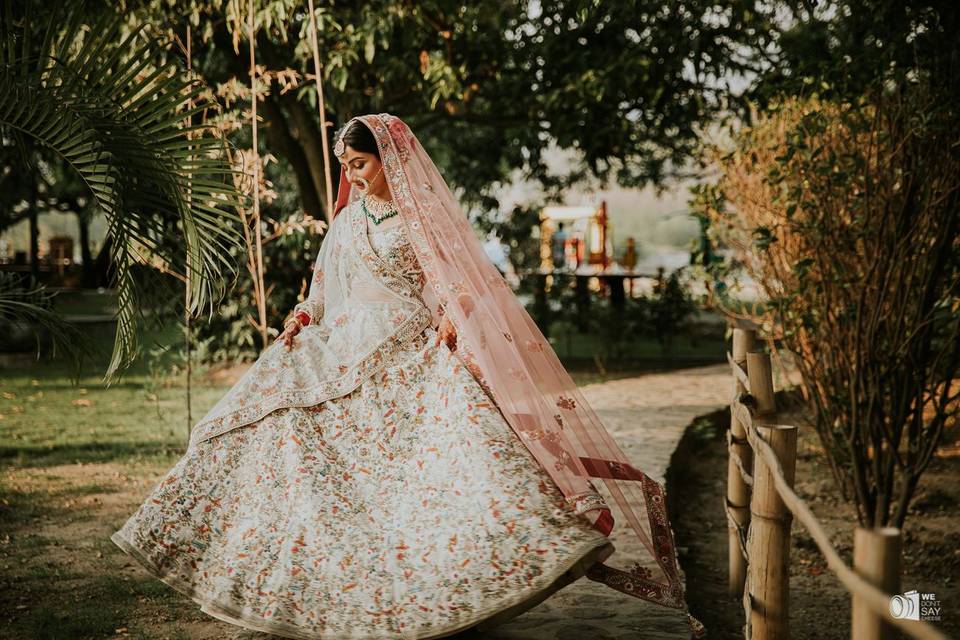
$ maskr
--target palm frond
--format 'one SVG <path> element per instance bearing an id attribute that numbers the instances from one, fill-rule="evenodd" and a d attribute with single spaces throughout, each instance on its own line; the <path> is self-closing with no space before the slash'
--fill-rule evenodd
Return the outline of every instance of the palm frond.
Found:
<path id="1" fill-rule="evenodd" d="M 9 3 L 0 13 L 0 51 L 0 129 L 14 132 L 54 151 L 79 174 L 107 219 L 112 251 L 111 276 L 119 295 L 118 327 L 112 360 L 105 375 L 108 379 L 133 361 L 138 352 L 137 337 L 143 321 L 137 305 L 143 294 L 133 273 L 139 246 L 149 249 L 190 283 L 191 312 L 196 313 L 220 299 L 236 266 L 224 259 L 242 238 L 236 209 L 242 198 L 234 186 L 232 166 L 227 161 L 223 142 L 206 126 L 183 126 L 187 115 L 216 107 L 201 100 L 202 86 L 183 77 L 180 68 L 162 61 L 165 45 L 138 31 L 123 36 L 120 16 L 106 16 L 86 25 L 79 10 L 49 14 L 42 23 L 26 15 L 12 15 Z M 174 250 L 168 240 L 174 229 L 183 240 Z M 39 42 L 41 48 L 33 49 L 30 44 Z"/>

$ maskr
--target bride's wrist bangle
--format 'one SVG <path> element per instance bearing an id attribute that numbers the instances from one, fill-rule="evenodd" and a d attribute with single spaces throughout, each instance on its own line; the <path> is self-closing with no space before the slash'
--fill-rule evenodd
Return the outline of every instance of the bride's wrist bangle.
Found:
<path id="1" fill-rule="evenodd" d="M 297 319 L 301 326 L 306 326 L 310 324 L 311 320 L 310 316 L 304 311 L 299 311 L 293 316 Z"/>

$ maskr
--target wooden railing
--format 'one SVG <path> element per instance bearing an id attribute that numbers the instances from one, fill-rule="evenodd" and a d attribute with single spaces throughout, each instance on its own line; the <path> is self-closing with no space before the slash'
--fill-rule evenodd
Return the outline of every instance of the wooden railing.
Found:
<path id="1" fill-rule="evenodd" d="M 744 632 L 745 640 L 780 640 L 789 638 L 789 580 L 790 530 L 794 516 L 806 528 L 834 573 L 852 596 L 852 639 L 863 640 L 895 637 L 895 628 L 922 640 L 944 640 L 948 637 L 928 622 L 894 618 L 890 610 L 891 595 L 900 592 L 901 534 L 896 528 L 854 529 L 854 568 L 847 566 L 831 544 L 828 536 L 807 505 L 793 491 L 797 443 L 797 427 L 775 424 L 776 412 L 770 354 L 757 351 L 756 330 L 735 328 L 733 338 L 733 354 L 727 353 L 735 381 L 728 441 L 729 458 L 726 509 L 729 526 L 729 591 L 733 597 L 742 597 L 746 621 Z"/>

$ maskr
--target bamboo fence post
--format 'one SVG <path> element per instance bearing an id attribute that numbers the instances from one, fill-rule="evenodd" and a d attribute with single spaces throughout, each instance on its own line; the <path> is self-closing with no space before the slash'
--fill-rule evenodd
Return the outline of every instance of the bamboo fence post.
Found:
<path id="1" fill-rule="evenodd" d="M 873 529 L 857 527 L 854 532 L 854 550 L 853 555 L 854 571 L 864 579 L 886 593 L 895 594 L 900 592 L 901 550 L 902 537 L 899 528 L 888 527 Z M 852 599 L 852 619 L 851 634 L 852 640 L 888 640 L 897 637 L 896 630 L 881 617 L 871 610 L 863 599 L 853 592 Z"/>
<path id="2" fill-rule="evenodd" d="M 264 277 L 263 268 L 261 216 L 259 198 L 260 162 L 259 158 L 257 110 L 258 94 L 256 83 L 257 77 L 255 54 L 256 27 L 255 16 L 255 0 L 249 0 L 248 13 L 249 63 L 250 67 L 252 132 L 253 172 L 253 222 L 255 229 L 256 272 L 254 274 L 255 294 L 257 298 L 259 318 L 257 325 L 261 338 L 263 348 L 269 346 L 268 328 L 266 314 L 266 295 L 264 291 Z"/>
<path id="3" fill-rule="evenodd" d="M 728 583 L 728 593 L 733 597 L 742 598 L 746 577 L 747 560 L 741 550 L 740 527 L 745 531 L 749 525 L 749 516 L 750 488 L 741 473 L 734 456 L 738 456 L 746 473 L 752 473 L 753 463 L 753 451 L 748 442 L 745 426 L 740 422 L 735 413 L 731 410 L 730 439 L 728 458 L 727 505 L 733 522 L 728 525 L 728 552 L 729 560 Z M 732 358 L 735 364 L 746 369 L 747 353 L 756 347 L 756 331 L 736 328 L 733 332 Z M 735 393 L 738 398 L 747 391 L 742 382 L 734 375 Z"/>
<path id="4" fill-rule="evenodd" d="M 770 354 L 762 352 L 748 352 L 746 356 L 747 364 L 747 371 L 750 387 L 750 392 L 756 403 L 755 415 L 759 417 L 770 416 L 776 412 Z"/>
<path id="5" fill-rule="evenodd" d="M 760 455 L 754 459 L 753 487 L 750 504 L 751 518 L 747 544 L 749 561 L 748 565 L 747 592 L 750 636 L 759 640 L 784 640 L 789 638 L 789 555 L 792 514 L 787 508 L 777 490 L 773 473 Z M 770 353 L 748 351 L 746 357 L 750 393 L 755 403 L 754 417 L 772 419 L 776 411 Z M 760 425 L 758 419 L 754 424 L 758 436 L 770 444 L 782 466 L 786 480 L 792 488 L 795 474 L 797 430 L 791 426 Z"/>
<path id="6" fill-rule="evenodd" d="M 185 263 L 185 313 L 184 318 L 185 336 L 186 372 L 186 442 L 189 447 L 193 423 L 192 414 L 192 336 L 191 290 L 193 270 L 189 268 L 189 258 Z M 192 67 L 192 35 L 191 24 L 186 26 L 186 52 L 187 74 L 191 81 L 193 80 Z M 192 207 L 192 187 L 188 187 L 187 194 L 188 206 Z M 192 124 L 192 115 L 183 124 L 189 128 Z M 192 112 L 194 105 L 192 97 L 188 104 L 188 109 Z M 188 140 L 192 139 L 192 132 L 187 132 Z M 191 172 L 191 183 L 194 177 Z M 193 159 L 190 155 L 191 165 Z"/>
<path id="7" fill-rule="evenodd" d="M 753 640 L 787 640 L 789 636 L 789 558 L 792 515 L 777 490 L 773 473 L 761 455 L 754 460 L 754 483 L 751 504 L 751 520 L 747 543 L 749 559 L 748 578 L 750 605 L 750 628 Z M 780 462 L 788 485 L 792 488 L 795 475 L 797 427 L 782 425 L 761 425 L 756 428 L 758 436 L 770 445 Z"/>
<path id="8" fill-rule="evenodd" d="M 325 215 L 328 225 L 332 222 L 334 214 L 334 198 L 332 188 L 332 177 L 329 153 L 328 132 L 328 125 L 325 113 L 325 102 L 322 79 L 323 68 L 320 62 L 317 33 L 316 14 L 313 0 L 308 0 L 308 6 L 310 14 L 310 24 L 311 44 L 318 95 L 317 99 L 320 119 L 321 141 L 323 152 L 326 195 L 326 208 Z"/>

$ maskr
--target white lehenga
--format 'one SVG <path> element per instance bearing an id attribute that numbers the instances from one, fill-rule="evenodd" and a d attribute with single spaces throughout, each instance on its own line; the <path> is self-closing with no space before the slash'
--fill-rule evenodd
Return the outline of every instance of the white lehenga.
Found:
<path id="1" fill-rule="evenodd" d="M 160 579 L 198 602 L 208 614 L 247 628 L 293 638 L 437 638 L 476 626 L 491 627 L 527 610 L 614 552 L 609 540 L 570 508 L 561 492 L 520 441 L 482 387 L 446 344 L 434 345 L 435 328 L 428 326 L 394 350 L 375 372 L 348 392 L 312 405 L 277 408 L 249 423 L 195 442 L 111 539 Z M 421 277 L 402 225 L 385 225 L 362 235 L 383 262 L 415 283 Z M 355 204 L 340 214 L 357 222 Z"/>

